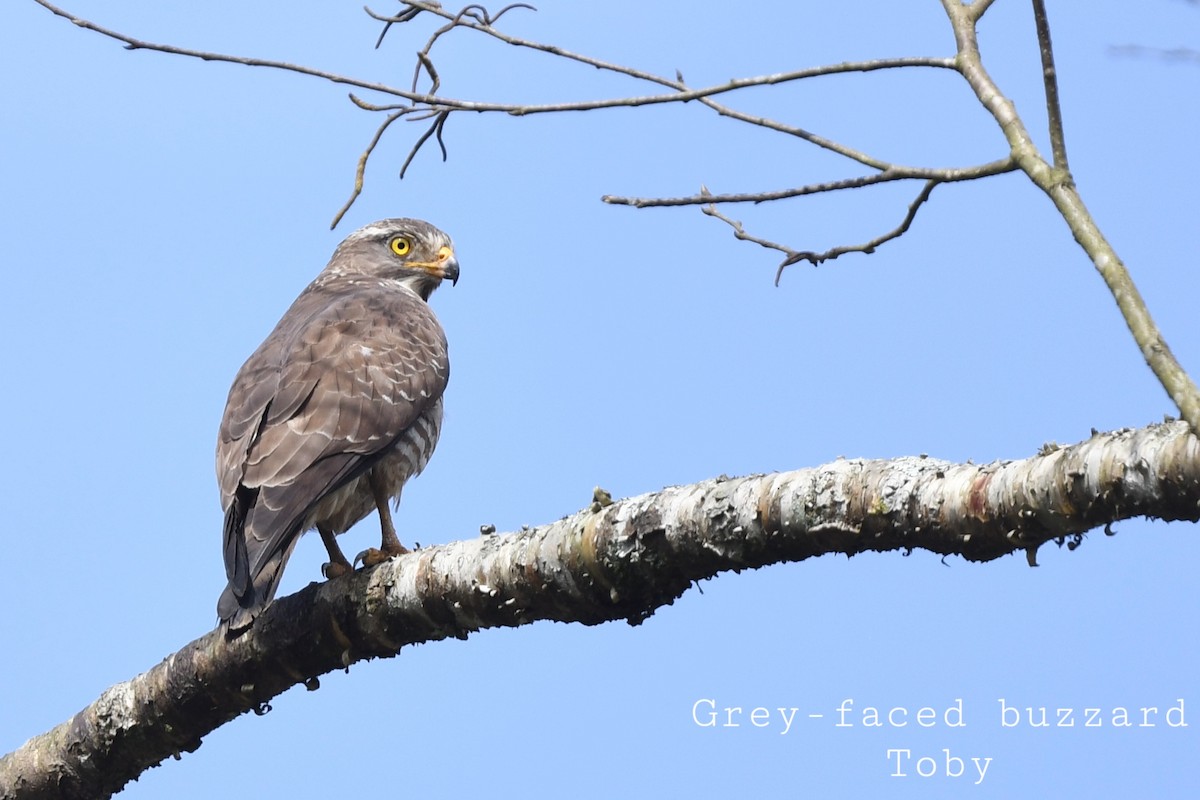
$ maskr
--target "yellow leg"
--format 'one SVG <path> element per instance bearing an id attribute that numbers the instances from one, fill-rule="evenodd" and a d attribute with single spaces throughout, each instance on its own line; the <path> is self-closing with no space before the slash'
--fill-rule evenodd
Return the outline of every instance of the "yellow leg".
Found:
<path id="1" fill-rule="evenodd" d="M 370 548 L 356 556 L 355 563 L 361 561 L 366 566 L 373 566 L 389 559 L 394 556 L 410 552 L 398 540 L 388 503 L 388 497 L 381 482 L 373 470 L 368 477 L 369 484 L 379 516 L 381 528 L 381 545 L 379 549 Z"/>
<path id="2" fill-rule="evenodd" d="M 336 540 L 336 534 L 324 526 L 318 525 L 318 531 L 329 555 L 330 561 L 322 565 L 322 575 L 328 579 L 336 578 L 353 571 L 353 567 L 341 550 Z"/>

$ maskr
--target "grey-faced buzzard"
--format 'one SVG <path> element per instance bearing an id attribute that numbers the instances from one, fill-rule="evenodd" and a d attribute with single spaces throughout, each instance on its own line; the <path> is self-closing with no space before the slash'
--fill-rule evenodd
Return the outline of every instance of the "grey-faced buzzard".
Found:
<path id="1" fill-rule="evenodd" d="M 445 334 L 426 301 L 443 279 L 458 280 L 459 270 L 449 236 L 423 221 L 389 218 L 351 233 L 337 248 L 327 266 L 298 297 L 273 330 L 238 372 L 229 394 L 217 441 L 216 466 L 224 513 L 224 556 L 228 585 L 218 601 L 218 616 L 235 631 L 245 628 L 273 598 L 286 563 L 301 534 L 316 527 L 330 556 L 322 572 L 330 578 L 353 569 L 335 538 L 374 510 L 380 515 L 382 546 L 362 554 L 367 565 L 407 551 L 397 538 L 388 507 L 389 499 L 398 503 L 405 482 L 424 468 L 438 440 L 449 367 Z"/>

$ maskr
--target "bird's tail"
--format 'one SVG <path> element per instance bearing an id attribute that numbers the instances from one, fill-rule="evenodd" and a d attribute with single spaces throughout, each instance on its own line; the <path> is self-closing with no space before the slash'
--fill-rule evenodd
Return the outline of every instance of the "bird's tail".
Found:
<path id="1" fill-rule="evenodd" d="M 217 610 L 221 622 L 227 623 L 230 633 L 238 633 L 249 628 L 258 612 L 262 610 L 263 606 L 245 606 L 241 604 L 242 599 L 235 595 L 231 586 L 227 586 L 219 598 Z"/>
<path id="2" fill-rule="evenodd" d="M 310 490 L 297 491 L 295 483 L 251 488 L 239 486 L 226 512 L 224 527 L 224 555 L 228 584 L 218 602 L 218 615 L 234 634 L 246 629 L 274 598 L 285 566 L 303 531 L 311 526 L 310 515 L 319 499 L 328 495 L 370 468 L 377 457 L 365 458 L 358 454 L 346 453 L 320 459 L 305 471 L 306 485 Z"/>
<path id="3" fill-rule="evenodd" d="M 224 554 L 228 583 L 218 601 L 217 610 L 220 621 L 228 625 L 230 633 L 236 634 L 250 627 L 255 617 L 267 607 L 275 596 L 284 568 L 299 537 L 298 525 L 294 522 L 286 526 L 284 535 L 267 539 L 251 534 L 256 523 L 268 522 L 275 523 L 275 519 L 258 519 L 252 512 L 248 515 L 244 509 L 253 507 L 255 498 L 238 496 L 227 511 L 224 526 Z M 254 549 L 258 552 L 251 553 L 247 541 L 264 544 Z"/>
<path id="4" fill-rule="evenodd" d="M 288 546 L 272 555 L 240 592 L 231 581 L 219 598 L 217 609 L 221 622 L 227 623 L 231 633 L 237 633 L 250 627 L 253 621 L 273 600 L 283 572 L 283 568 L 298 537 L 295 537 Z"/>

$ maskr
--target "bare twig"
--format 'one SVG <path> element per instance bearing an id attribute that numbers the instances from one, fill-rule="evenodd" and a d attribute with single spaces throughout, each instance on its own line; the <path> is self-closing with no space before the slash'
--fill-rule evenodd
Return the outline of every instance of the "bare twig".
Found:
<path id="1" fill-rule="evenodd" d="M 440 78 L 434 65 L 430 57 L 426 51 L 419 51 L 417 54 L 418 63 L 414 70 L 414 74 L 412 84 L 412 90 L 416 93 L 421 70 L 424 69 L 430 77 L 431 83 L 431 87 L 428 93 L 431 95 L 435 95 L 440 87 Z"/>
<path id="2" fill-rule="evenodd" d="M 607 203 L 630 205 L 635 207 L 688 205 L 701 204 L 705 214 L 723 221 L 733 229 L 736 238 L 784 253 L 785 258 L 777 267 L 774 284 L 778 286 L 783 272 L 786 268 L 801 261 L 807 261 L 815 266 L 848 253 L 856 252 L 871 254 L 881 245 L 906 233 L 912 224 L 920 207 L 929 197 L 934 187 L 941 183 L 967 181 L 1018 170 L 1015 160 L 1010 157 L 974 167 L 935 169 L 895 167 L 875 175 L 810 185 L 780 192 L 766 192 L 743 194 L 713 194 L 704 186 L 697 195 L 679 198 L 622 198 L 606 196 L 602 199 Z M 752 202 L 756 203 L 867 186 L 886 182 L 907 179 L 923 179 L 925 184 L 914 201 L 909 205 L 907 214 L 897 227 L 865 243 L 838 246 L 822 252 L 805 251 L 748 234 L 741 223 L 719 212 L 716 203 Z"/>
<path id="3" fill-rule="evenodd" d="M 915 218 L 920 206 L 924 204 L 940 181 L 929 180 L 909 206 L 906 214 L 900 225 L 890 231 L 863 244 L 838 246 L 821 253 L 805 252 L 798 253 L 790 260 L 786 260 L 777 270 L 775 281 L 777 286 L 783 270 L 788 266 L 801 260 L 806 260 L 815 266 L 847 253 L 858 252 L 869 254 L 873 253 L 877 247 L 902 235 L 907 232 Z"/>
<path id="4" fill-rule="evenodd" d="M 364 11 L 370 16 L 385 23 L 375 44 L 375 50 L 380 48 L 386 35 L 394 24 L 402 23 L 410 21 L 420 13 L 422 9 L 418 7 L 411 7 L 407 10 L 397 15 L 391 17 L 379 16 L 368 7 L 364 7 Z"/>
<path id="5" fill-rule="evenodd" d="M 375 46 L 377 50 L 393 24 L 406 22 L 414 19 L 423 9 L 439 13 L 443 11 L 439 2 L 430 3 L 404 3 L 410 7 L 396 16 L 388 16 L 379 14 L 368 7 L 364 7 L 364 11 L 372 18 L 385 23 Z M 474 4 L 466 6 L 456 17 L 472 19 L 481 26 L 490 27 L 504 15 L 514 9 L 524 9 L 536 11 L 534 6 L 524 3 L 512 3 L 492 15 L 482 5 Z M 447 19 L 452 16 L 442 13 Z"/>
<path id="6" fill-rule="evenodd" d="M 356 168 L 354 187 L 350 197 L 335 215 L 330 227 L 334 229 L 348 211 L 363 190 L 366 166 L 370 156 L 381 139 L 384 133 L 390 125 L 406 113 L 405 110 L 398 110 L 389 115 L 376 131 L 364 152 L 360 155 Z"/>
<path id="7" fill-rule="evenodd" d="M 785 258 L 776 274 L 775 284 L 777 287 L 783 270 L 787 266 L 802 260 L 802 254 L 788 246 L 749 234 L 745 231 L 741 221 L 734 220 L 720 212 L 715 205 L 710 204 L 701 208 L 704 214 L 720 220 L 729 225 L 733 230 L 735 238 L 757 244 L 765 248 L 776 250 L 785 254 Z"/>
<path id="8" fill-rule="evenodd" d="M 436 135 L 436 140 L 440 148 L 443 162 L 447 160 L 448 153 L 442 137 L 445 124 L 449 116 L 449 111 L 444 111 L 437 114 L 435 121 L 426 132 L 419 137 L 403 163 L 399 172 L 399 178 L 403 179 L 408 168 L 422 146 L 431 136 Z"/>
<path id="9" fill-rule="evenodd" d="M 1063 124 L 1051 38 L 1044 0 L 1032 0 L 1043 71 L 1044 92 L 1046 100 L 1050 140 L 1054 164 L 1057 169 L 1069 172 Z"/>
<path id="10" fill-rule="evenodd" d="M 431 51 L 438 40 L 445 34 L 458 27 L 464 26 L 464 20 L 473 20 L 478 26 L 489 27 L 507 12 L 515 8 L 535 10 L 533 6 L 522 3 L 515 3 L 503 8 L 492 17 L 483 6 L 475 4 L 466 6 L 445 25 L 436 30 L 431 36 L 422 50 L 417 52 L 418 63 L 413 81 L 413 91 L 416 91 L 420 71 L 423 67 L 429 74 L 433 84 L 428 94 L 435 95 L 440 85 L 440 80 L 432 62 Z M 413 17 L 419 8 L 405 12 L 398 18 L 386 19 L 387 24 L 380 36 L 379 43 L 392 23 L 407 21 Z M 375 19 L 382 19 L 368 8 L 363 9 Z"/>
<path id="11" fill-rule="evenodd" d="M 919 209 L 928 199 L 935 187 L 944 181 L 928 180 L 916 198 L 909 205 L 905 217 L 897 227 L 863 244 L 839 246 L 820 253 L 809 251 L 798 251 L 788 246 L 749 234 L 745 231 L 742 223 L 719 212 L 716 206 L 711 204 L 702 208 L 703 213 L 725 222 L 732 228 L 737 239 L 758 244 L 763 247 L 785 253 L 785 258 L 778 266 L 774 284 L 778 286 L 784 270 L 788 267 L 801 261 L 807 261 L 814 266 L 852 252 L 873 253 L 877 247 L 906 233 L 914 220 Z M 702 187 L 701 195 L 708 191 Z"/>
<path id="12" fill-rule="evenodd" d="M 288 71 L 322 79 L 334 83 L 355 86 L 360 88 L 420 101 L 426 99 L 425 96 L 402 91 L 388 85 L 370 81 L 366 81 L 301 65 L 278 61 L 237 56 L 178 47 L 136 39 L 75 16 L 45 0 L 33 0 L 54 14 L 85 30 L 90 30 L 122 43 L 130 50 L 147 50 L 185 56 L 206 61 L 230 63 Z"/>
<path id="13" fill-rule="evenodd" d="M 762 192 L 714 194 L 703 191 L 695 195 L 665 198 L 638 198 L 606 195 L 601 198 L 603 202 L 616 205 L 626 205 L 638 208 L 735 203 L 758 203 L 855 188 L 902 180 L 923 180 L 939 182 L 958 182 L 974 180 L 1017 170 L 1019 166 L 1009 157 L 984 164 L 965 168 L 931 168 L 892 166 L 876 174 L 814 184 L 783 190 Z"/>

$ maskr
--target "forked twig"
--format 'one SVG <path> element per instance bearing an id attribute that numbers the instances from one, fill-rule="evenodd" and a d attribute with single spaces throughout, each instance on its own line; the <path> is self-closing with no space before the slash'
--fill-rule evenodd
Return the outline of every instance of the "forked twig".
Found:
<path id="1" fill-rule="evenodd" d="M 934 188 L 944 181 L 928 180 L 916 197 L 909 205 L 905 217 L 897 227 L 863 244 L 838 246 L 820 253 L 809 251 L 799 251 L 787 246 L 749 234 L 744 229 L 743 224 L 719 212 L 715 204 L 706 205 L 702 209 L 703 213 L 727 223 L 733 230 L 736 238 L 758 244 L 763 247 L 784 253 L 785 257 L 777 269 L 774 281 L 777 287 L 784 270 L 791 265 L 804 261 L 816 266 L 845 254 L 855 252 L 870 254 L 874 252 L 877 247 L 906 233 L 914 221 L 919 209 L 929 198 Z M 702 187 L 701 195 L 708 191 Z"/>
<path id="2" fill-rule="evenodd" d="M 1053 70 L 1052 49 L 1043 0 L 1032 0 L 1044 61 L 1052 66 L 1043 73 L 1055 163 L 1049 163 L 1035 145 L 1027 127 L 1014 106 L 984 67 L 977 40 L 976 19 L 959 0 L 942 0 L 942 5 L 954 31 L 960 72 L 982 105 L 993 117 L 1008 142 L 1012 156 L 1029 179 L 1051 199 L 1076 240 L 1106 284 L 1146 362 L 1194 432 L 1200 434 L 1200 390 L 1172 353 L 1151 315 L 1145 301 L 1124 264 L 1095 221 L 1066 168 L 1065 144 L 1061 132 L 1061 116 Z"/>
<path id="3" fill-rule="evenodd" d="M 443 129 L 451 112 L 443 111 L 436 115 L 436 120 L 417 140 L 403 163 L 399 172 L 399 178 L 403 179 L 408 168 L 420 149 L 431 136 L 435 136 L 441 152 L 443 163 L 448 159 L 448 152 L 443 139 Z"/>
<path id="4" fill-rule="evenodd" d="M 806 252 L 798 253 L 788 261 L 780 265 L 777 271 L 775 280 L 777 286 L 784 267 L 802 260 L 808 261 L 815 266 L 838 257 L 847 253 L 856 252 L 867 254 L 873 253 L 877 247 L 902 235 L 908 231 L 916 216 L 919 209 L 929 198 L 933 190 L 942 181 L 928 180 L 914 200 L 909 204 L 907 212 L 901 223 L 895 228 L 863 244 L 838 246 L 821 253 Z"/>
<path id="5" fill-rule="evenodd" d="M 702 207 L 702 212 L 707 215 L 723 221 L 733 229 L 735 238 L 757 244 L 765 248 L 775 250 L 785 254 L 785 258 L 776 274 L 775 283 L 777 287 L 783 268 L 802 259 L 799 252 L 783 244 L 752 235 L 746 232 L 741 221 L 732 219 L 719 211 L 715 203 Z"/>

